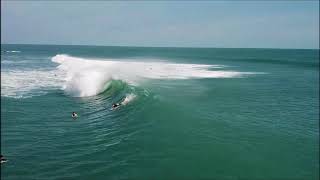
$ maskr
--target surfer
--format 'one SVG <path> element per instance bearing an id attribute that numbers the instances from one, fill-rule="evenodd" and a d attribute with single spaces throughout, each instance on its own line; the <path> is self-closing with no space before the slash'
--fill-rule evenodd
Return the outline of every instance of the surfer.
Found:
<path id="1" fill-rule="evenodd" d="M 120 103 L 116 103 L 112 105 L 113 110 L 114 109 L 120 106 Z"/>
<path id="2" fill-rule="evenodd" d="M 77 118 L 78 117 L 77 113 L 73 112 L 72 113 L 72 118 Z"/>
<path id="3" fill-rule="evenodd" d="M 124 103 L 123 103 L 125 99 L 126 98 L 123 99 L 117 103 L 113 103 L 112 106 L 111 110 L 114 110 L 118 108 L 122 105 L 124 105 Z"/>
<path id="4" fill-rule="evenodd" d="M 2 154 L 1 156 L 1 164 L 7 162 L 7 158 L 6 160 Z"/>

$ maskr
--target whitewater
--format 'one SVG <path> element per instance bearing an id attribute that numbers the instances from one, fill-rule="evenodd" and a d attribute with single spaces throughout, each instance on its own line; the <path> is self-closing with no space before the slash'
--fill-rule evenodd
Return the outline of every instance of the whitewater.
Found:
<path id="1" fill-rule="evenodd" d="M 76 97 L 80 97 L 93 96 L 103 92 L 108 88 L 112 80 L 120 80 L 133 86 L 137 86 L 146 81 L 154 79 L 166 79 L 170 80 L 177 79 L 183 80 L 190 79 L 213 78 L 239 78 L 248 75 L 258 73 L 248 72 L 241 72 L 229 70 L 222 70 L 227 66 L 221 65 L 193 64 L 181 64 L 168 62 L 158 59 L 139 61 L 135 59 L 92 59 L 76 57 L 61 54 L 52 57 L 52 62 L 57 63 L 56 69 L 50 70 L 16 71 L 1 71 L 2 88 L 1 95 L 13 97 L 30 97 L 31 95 L 42 94 L 48 89 L 60 88 L 67 94 Z M 35 93 L 33 90 L 37 90 Z"/>

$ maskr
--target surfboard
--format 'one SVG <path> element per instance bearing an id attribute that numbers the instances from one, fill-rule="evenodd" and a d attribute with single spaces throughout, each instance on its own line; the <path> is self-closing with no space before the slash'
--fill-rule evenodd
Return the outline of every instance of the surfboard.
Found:
<path id="1" fill-rule="evenodd" d="M 119 108 L 121 106 L 118 106 L 116 107 L 113 108 L 113 107 L 109 110 L 115 110 Z"/>

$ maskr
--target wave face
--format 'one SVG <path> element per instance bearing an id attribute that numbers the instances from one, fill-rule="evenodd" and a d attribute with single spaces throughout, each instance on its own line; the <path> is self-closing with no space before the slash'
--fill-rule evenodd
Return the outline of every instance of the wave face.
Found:
<path id="1" fill-rule="evenodd" d="M 52 61 L 58 63 L 59 76 L 64 76 L 65 83 L 64 83 L 63 88 L 67 94 L 77 97 L 94 96 L 106 90 L 112 80 L 120 80 L 134 86 L 138 85 L 143 81 L 153 79 L 177 79 L 212 78 L 231 78 L 240 77 L 246 74 L 253 74 L 248 72 L 243 72 L 220 70 L 225 67 L 221 65 L 189 64 L 180 64 L 165 62 L 138 62 L 128 59 L 125 61 L 116 61 L 111 59 L 99 60 L 79 58 L 66 55 L 57 55 L 52 58 Z"/>

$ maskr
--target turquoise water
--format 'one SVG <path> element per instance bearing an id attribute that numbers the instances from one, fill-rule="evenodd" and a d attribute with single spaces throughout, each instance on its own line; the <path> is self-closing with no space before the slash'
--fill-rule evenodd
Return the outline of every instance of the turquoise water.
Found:
<path id="1" fill-rule="evenodd" d="M 202 179 L 319 179 L 319 50 L 241 49 L 154 48 L 122 47 L 18 45 L 1 45 L 1 152 L 9 161 L 1 165 L 1 178 L 9 180 L 21 179 Z M 122 103 L 119 109 L 112 111 L 111 107 L 114 102 Z M 80 116 L 74 120 L 70 116 L 74 110 Z"/>

